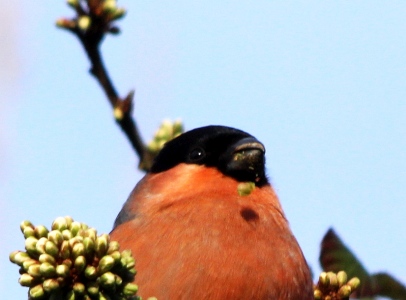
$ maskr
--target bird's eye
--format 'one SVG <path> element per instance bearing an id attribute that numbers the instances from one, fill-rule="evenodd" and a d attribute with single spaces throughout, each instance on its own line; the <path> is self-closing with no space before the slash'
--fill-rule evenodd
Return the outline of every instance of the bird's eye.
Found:
<path id="1" fill-rule="evenodd" d="M 191 161 L 198 161 L 204 158 L 206 155 L 205 151 L 202 148 L 198 147 L 199 148 L 195 148 L 190 152 L 189 157 Z"/>

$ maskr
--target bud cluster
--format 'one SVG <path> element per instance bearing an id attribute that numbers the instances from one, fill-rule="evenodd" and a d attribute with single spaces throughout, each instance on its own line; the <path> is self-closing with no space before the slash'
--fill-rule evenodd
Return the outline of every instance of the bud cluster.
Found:
<path id="1" fill-rule="evenodd" d="M 105 31 L 112 33 L 118 33 L 119 31 L 117 27 L 109 26 L 110 23 L 122 18 L 126 13 L 125 9 L 117 7 L 117 0 L 67 0 L 67 4 L 77 12 L 77 18 L 71 20 L 63 18 L 56 21 L 56 25 L 59 27 L 72 30 L 80 30 L 81 32 L 85 32 L 89 30 L 94 21 L 97 25 L 104 24 Z"/>
<path id="2" fill-rule="evenodd" d="M 30 221 L 23 221 L 20 226 L 25 238 L 25 251 L 15 251 L 10 254 L 10 261 L 20 266 L 20 275 L 19 283 L 23 286 L 29 287 L 29 299 L 67 299 L 71 300 L 80 299 L 90 300 L 95 299 L 139 299 L 136 295 L 138 288 L 133 282 L 135 274 L 135 261 L 129 250 L 120 252 L 118 242 L 111 241 L 108 234 L 97 235 L 97 231 L 93 228 L 89 228 L 86 224 L 77 222 L 70 217 L 58 217 L 53 223 L 50 231 L 43 225 L 34 226 Z"/>
<path id="3" fill-rule="evenodd" d="M 319 277 L 319 280 L 314 290 L 314 300 L 328 300 L 349 299 L 350 295 L 358 288 L 360 284 L 360 280 L 356 277 L 354 277 L 347 282 L 347 275 L 345 271 L 339 271 L 338 273 L 330 272 L 322 272 Z"/>
<path id="4" fill-rule="evenodd" d="M 183 133 L 184 129 L 183 124 L 179 119 L 173 122 L 169 120 L 164 120 L 161 124 L 159 128 L 155 133 L 153 139 L 149 142 L 147 146 L 147 150 L 151 153 L 157 154 L 161 150 L 165 143 L 169 141 Z"/>

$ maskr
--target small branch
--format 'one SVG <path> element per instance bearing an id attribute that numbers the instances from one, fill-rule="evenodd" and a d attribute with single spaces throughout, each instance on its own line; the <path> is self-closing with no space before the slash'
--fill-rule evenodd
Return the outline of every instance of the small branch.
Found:
<path id="1" fill-rule="evenodd" d="M 139 166 L 141 170 L 147 170 L 151 164 L 151 158 L 142 140 L 139 130 L 135 121 L 132 117 L 133 101 L 134 93 L 132 90 L 123 100 L 119 97 L 106 69 L 100 51 L 100 44 L 107 33 L 118 34 L 120 29 L 112 25 L 112 22 L 124 16 L 125 10 L 116 7 L 114 3 L 112 7 L 112 2 L 96 0 L 88 0 L 85 8 L 83 2 L 72 0 L 67 3 L 75 10 L 77 17 L 73 19 L 61 19 L 57 21 L 57 25 L 72 32 L 80 41 L 91 63 L 90 72 L 99 83 L 106 95 L 113 109 L 115 120 L 127 137 L 138 156 L 140 161 Z"/>

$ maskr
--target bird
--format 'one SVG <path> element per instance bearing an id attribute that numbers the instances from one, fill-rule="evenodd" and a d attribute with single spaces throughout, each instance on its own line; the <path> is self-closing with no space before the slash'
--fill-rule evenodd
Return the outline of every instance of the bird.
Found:
<path id="1" fill-rule="evenodd" d="M 130 249 L 136 261 L 137 274 L 135 280 L 139 287 L 138 294 L 143 297 L 156 297 L 160 300 L 167 299 L 241 299 L 308 300 L 313 299 L 313 285 L 310 271 L 301 249 L 291 230 L 278 198 L 266 175 L 265 166 L 265 146 L 253 136 L 243 131 L 226 126 L 210 125 L 186 132 L 166 143 L 155 159 L 150 170 L 136 185 L 116 218 L 110 238 L 119 242 L 121 249 Z"/>

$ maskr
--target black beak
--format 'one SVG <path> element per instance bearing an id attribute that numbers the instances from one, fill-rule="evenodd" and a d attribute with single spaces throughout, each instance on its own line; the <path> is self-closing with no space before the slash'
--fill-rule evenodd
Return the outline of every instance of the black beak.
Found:
<path id="1" fill-rule="evenodd" d="M 260 185 L 267 182 L 265 175 L 265 146 L 253 137 L 248 137 L 243 139 L 242 139 L 230 146 L 224 157 L 226 161 L 225 172 L 240 181 L 250 181 Z"/>

